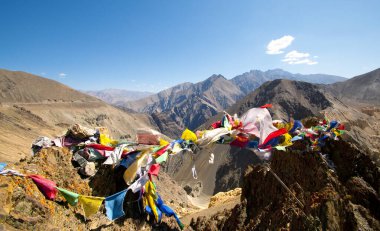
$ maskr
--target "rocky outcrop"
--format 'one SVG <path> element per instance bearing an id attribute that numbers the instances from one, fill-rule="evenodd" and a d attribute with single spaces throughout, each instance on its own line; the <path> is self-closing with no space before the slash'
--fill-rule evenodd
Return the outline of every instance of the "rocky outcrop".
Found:
<path id="1" fill-rule="evenodd" d="M 323 156 L 317 152 L 305 151 L 306 147 L 301 143 L 294 144 L 288 152 L 274 151 L 270 165 L 270 172 L 265 165 L 255 165 L 248 168 L 245 175 L 242 190 L 242 202 L 230 210 L 218 213 L 210 218 L 201 217 L 191 222 L 192 229 L 197 230 L 309 230 L 379 230 L 380 226 L 378 210 L 379 196 L 378 186 L 379 170 L 370 160 L 368 156 L 347 142 L 331 142 L 325 151 L 330 150 L 328 156 Z M 291 191 L 286 190 L 276 178 L 276 174 Z M 334 147 L 335 152 L 329 148 Z M 347 159 L 348 155 L 353 157 Z"/>
<path id="2" fill-rule="evenodd" d="M 213 207 L 220 204 L 223 204 L 230 201 L 234 200 L 238 198 L 240 199 L 241 193 L 242 193 L 242 189 L 240 188 L 236 188 L 227 192 L 220 192 L 211 197 L 210 200 L 209 207 Z"/>
<path id="3" fill-rule="evenodd" d="M 70 206 L 62 196 L 58 195 L 55 201 L 47 200 L 30 179 L 21 177 L 10 177 L 0 176 L 0 206 L 1 230 L 126 230 L 152 230 L 152 224 L 146 220 L 146 214 L 140 210 L 137 201 L 138 195 L 128 192 L 124 202 L 125 216 L 113 222 L 106 217 L 103 205 L 98 213 L 88 218 L 84 218 L 81 206 Z M 108 165 L 99 165 L 96 174 L 89 178 L 82 178 L 78 173 L 78 169 L 71 164 L 71 154 L 67 148 L 49 148 L 42 150 L 33 158 L 19 162 L 9 167 L 27 174 L 39 174 L 57 183 L 57 186 L 83 195 L 104 196 L 111 195 L 127 187 L 122 177 L 122 173 Z M 155 179 L 158 191 L 165 202 L 179 214 L 186 214 L 193 209 L 188 202 L 185 191 L 166 175 L 162 172 L 159 179 Z M 165 230 L 177 230 L 178 226 L 173 218 L 164 217 L 163 222 L 158 228 Z"/>

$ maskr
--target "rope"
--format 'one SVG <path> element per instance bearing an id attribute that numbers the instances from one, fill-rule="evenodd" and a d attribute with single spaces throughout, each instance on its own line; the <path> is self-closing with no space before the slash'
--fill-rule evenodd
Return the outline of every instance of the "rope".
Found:
<path id="1" fill-rule="evenodd" d="M 301 209 L 305 208 L 304 207 L 303 203 L 296 197 L 293 193 L 286 185 L 278 176 L 270 167 L 267 163 L 263 165 L 265 166 L 270 173 L 271 171 L 271 173 L 279 182 L 292 196 L 301 207 Z M 301 212 L 310 223 L 311 221 L 311 224 L 314 224 L 314 221 L 310 219 L 307 215 L 303 210 L 300 210 Z M 293 212 L 296 214 L 297 214 L 294 210 L 292 207 Z M 317 230 L 316 228 L 315 230 Z"/>
<path id="2" fill-rule="evenodd" d="M 265 164 L 265 166 L 267 169 L 276 179 L 292 196 L 301 207 L 302 208 L 304 208 L 304 205 L 303 204 L 295 195 L 278 176 L 269 166 L 268 164 Z"/>

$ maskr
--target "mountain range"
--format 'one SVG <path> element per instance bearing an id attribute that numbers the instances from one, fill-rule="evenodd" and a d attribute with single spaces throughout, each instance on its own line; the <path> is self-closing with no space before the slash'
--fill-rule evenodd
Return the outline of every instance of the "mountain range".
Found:
<path id="1" fill-rule="evenodd" d="M 163 133 L 169 136 L 178 136 L 185 127 L 192 129 L 196 128 L 208 120 L 208 118 L 229 107 L 265 82 L 277 79 L 285 79 L 298 80 L 315 83 L 333 83 L 346 80 L 345 78 L 337 76 L 321 74 L 306 75 L 294 74 L 278 69 L 265 71 L 253 70 L 237 76 L 229 80 L 221 75 L 214 75 L 203 81 L 196 83 L 184 83 L 139 100 L 127 102 L 123 105 L 118 105 L 123 108 L 151 114 L 156 123 Z"/>

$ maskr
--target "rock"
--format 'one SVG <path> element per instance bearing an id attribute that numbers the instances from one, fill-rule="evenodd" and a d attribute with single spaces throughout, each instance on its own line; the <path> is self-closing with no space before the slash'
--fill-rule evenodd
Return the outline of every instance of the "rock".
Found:
<path id="1" fill-rule="evenodd" d="M 228 191 L 229 192 L 220 192 L 210 198 L 209 208 L 217 205 L 225 203 L 240 197 L 241 195 L 242 189 L 240 188 L 236 188 L 236 189 Z"/>
<path id="2" fill-rule="evenodd" d="M 185 190 L 188 195 L 190 195 L 192 191 L 192 189 L 189 185 L 185 185 L 183 189 Z"/>
<path id="3" fill-rule="evenodd" d="M 379 219 L 380 217 L 380 201 L 378 196 L 375 190 L 365 181 L 362 178 L 358 177 L 352 177 L 347 181 L 346 186 L 349 192 L 349 193 L 353 198 L 352 197 L 352 202 L 359 204 L 365 207 L 370 209 Z"/>
<path id="4" fill-rule="evenodd" d="M 93 162 L 87 162 L 84 167 L 81 168 L 80 171 L 83 175 L 88 176 L 94 176 L 96 174 L 96 170 L 95 163 Z"/>

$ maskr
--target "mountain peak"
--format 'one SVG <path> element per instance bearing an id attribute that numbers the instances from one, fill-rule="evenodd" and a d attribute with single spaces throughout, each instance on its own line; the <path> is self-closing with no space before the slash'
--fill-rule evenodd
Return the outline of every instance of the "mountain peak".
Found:
<path id="1" fill-rule="evenodd" d="M 205 80 L 208 81 L 215 81 L 219 79 L 223 79 L 226 80 L 226 79 L 223 75 L 219 74 L 214 74 L 207 79 Z"/>
<path id="2" fill-rule="evenodd" d="M 264 72 L 267 74 L 272 75 L 292 75 L 291 73 L 279 68 L 275 68 L 277 69 L 270 69 Z"/>

